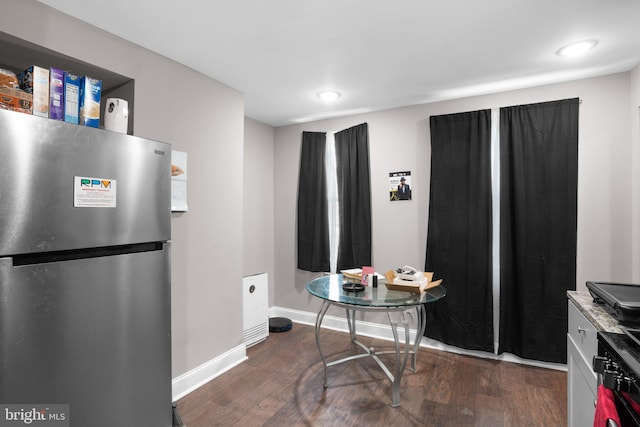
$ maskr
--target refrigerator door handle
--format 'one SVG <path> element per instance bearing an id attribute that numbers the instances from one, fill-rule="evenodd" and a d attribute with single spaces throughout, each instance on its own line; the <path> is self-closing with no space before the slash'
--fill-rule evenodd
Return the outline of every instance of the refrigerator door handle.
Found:
<path id="1" fill-rule="evenodd" d="M 40 253 L 33 253 L 13 256 L 13 266 L 31 265 L 54 262 L 94 258 L 101 257 L 162 250 L 165 242 L 150 242 L 144 243 L 92 248 L 88 248 Z"/>

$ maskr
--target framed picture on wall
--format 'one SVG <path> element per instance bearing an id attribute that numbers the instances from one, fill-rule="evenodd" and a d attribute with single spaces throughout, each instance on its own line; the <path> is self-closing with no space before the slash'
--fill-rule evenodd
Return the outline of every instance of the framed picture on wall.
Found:
<path id="1" fill-rule="evenodd" d="M 412 199 L 411 172 L 409 171 L 401 171 L 397 172 L 393 172 L 389 173 L 390 201 L 404 201 Z"/>

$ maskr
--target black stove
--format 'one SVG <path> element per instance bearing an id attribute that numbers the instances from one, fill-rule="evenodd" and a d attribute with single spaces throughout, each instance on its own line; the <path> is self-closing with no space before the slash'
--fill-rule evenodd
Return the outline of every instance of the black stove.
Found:
<path id="1" fill-rule="evenodd" d="M 624 334 L 620 334 L 607 332 L 598 332 L 598 355 L 594 359 L 594 371 L 602 375 L 602 382 L 607 388 L 640 396 L 640 347 L 628 337 Z"/>
<path id="2" fill-rule="evenodd" d="M 602 282 L 587 282 L 586 285 L 594 300 L 598 303 L 617 320 L 623 333 L 598 332 L 598 355 L 593 358 L 593 369 L 598 375 L 599 383 L 612 391 L 616 409 L 622 423 L 621 427 L 634 426 L 640 427 L 640 285 Z"/>
<path id="3" fill-rule="evenodd" d="M 616 407 L 622 423 L 621 427 L 634 426 L 640 427 L 640 345 L 627 335 L 608 332 L 598 332 L 598 356 L 594 356 L 593 365 L 594 371 L 599 374 L 599 379 L 604 386 L 613 392 Z"/>

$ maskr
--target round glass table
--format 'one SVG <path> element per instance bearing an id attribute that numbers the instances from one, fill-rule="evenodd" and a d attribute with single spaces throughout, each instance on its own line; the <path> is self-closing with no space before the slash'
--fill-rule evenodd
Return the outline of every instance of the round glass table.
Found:
<path id="1" fill-rule="evenodd" d="M 306 285 L 307 291 L 312 295 L 322 300 L 322 304 L 317 316 L 315 326 L 316 343 L 323 363 L 324 387 L 327 387 L 327 368 L 341 363 L 365 357 L 372 357 L 377 363 L 392 383 L 392 406 L 400 406 L 399 386 L 409 355 L 411 355 L 411 371 L 416 372 L 416 359 L 419 346 L 426 327 L 426 312 L 425 305 L 443 298 L 446 294 L 446 289 L 441 285 L 426 290 L 420 293 L 416 293 L 387 289 L 384 279 L 380 278 L 378 287 L 365 286 L 363 291 L 357 292 L 343 290 L 343 284 L 355 282 L 339 274 L 332 274 L 315 279 Z M 347 357 L 328 362 L 322 351 L 320 343 L 320 331 L 323 319 L 330 306 L 345 308 L 351 341 L 357 353 Z M 355 311 L 364 311 L 385 312 L 389 320 L 395 343 L 395 351 L 378 351 L 365 345 L 357 339 L 356 328 Z M 396 358 L 395 368 L 393 373 L 378 356 L 395 352 Z M 410 343 L 409 315 L 414 309 L 416 314 L 417 324 L 414 342 Z M 400 324 L 404 329 L 404 344 L 401 348 L 398 330 Z M 399 312 L 399 319 L 390 315 L 395 312 Z M 357 348 L 363 349 L 364 353 L 358 353 Z"/>

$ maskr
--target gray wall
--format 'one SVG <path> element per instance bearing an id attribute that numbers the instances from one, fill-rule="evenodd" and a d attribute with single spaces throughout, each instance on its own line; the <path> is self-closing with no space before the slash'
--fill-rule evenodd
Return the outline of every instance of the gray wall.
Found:
<path id="1" fill-rule="evenodd" d="M 581 98 L 579 137 L 579 189 L 577 280 L 578 289 L 585 289 L 585 280 L 640 281 L 638 270 L 638 238 L 633 239 L 631 231 L 638 223 L 638 170 L 640 166 L 638 155 L 638 73 L 636 69 L 632 85 L 631 73 L 626 73 L 477 97 L 421 105 L 278 128 L 275 137 L 275 182 L 295 182 L 298 178 L 301 131 L 336 131 L 364 122 L 369 122 L 373 217 L 373 263 L 377 270 L 382 272 L 400 265 L 408 264 L 420 268 L 424 267 L 426 244 L 430 164 L 428 116 L 577 97 Z M 308 296 L 304 284 L 313 275 L 296 270 L 296 243 L 295 236 L 296 194 L 282 187 L 275 187 L 275 201 L 278 211 L 275 217 L 276 281 L 275 305 L 305 311 L 316 311 L 319 303 Z M 389 202 L 387 198 L 388 172 L 410 170 L 412 174 L 414 200 L 410 202 Z M 630 86 L 635 86 L 635 117 L 633 126 L 630 114 Z"/>
<path id="2" fill-rule="evenodd" d="M 243 153 L 244 100 L 241 93 L 174 62 L 53 10 L 33 0 L 3 0 L 0 18 L 0 30 L 75 58 L 135 79 L 135 135 L 172 143 L 173 149 L 188 152 L 188 196 L 189 212 L 172 215 L 172 329 L 173 377 L 186 372 L 242 343 L 242 191 L 229 191 L 227 185 L 231 180 L 242 186 Z"/>
<path id="3" fill-rule="evenodd" d="M 243 223 L 243 275 L 249 275 L 268 272 L 269 284 L 269 307 L 274 304 L 274 225 L 274 128 L 249 118 L 245 118 L 244 156 Z"/>
<path id="4" fill-rule="evenodd" d="M 632 257 L 634 283 L 640 282 L 640 166 L 640 126 L 640 65 L 631 72 L 631 86 L 630 95 L 631 99 L 630 106 L 632 145 L 632 153 L 631 160 L 633 165 L 632 170 L 632 223 L 633 259 Z"/>

